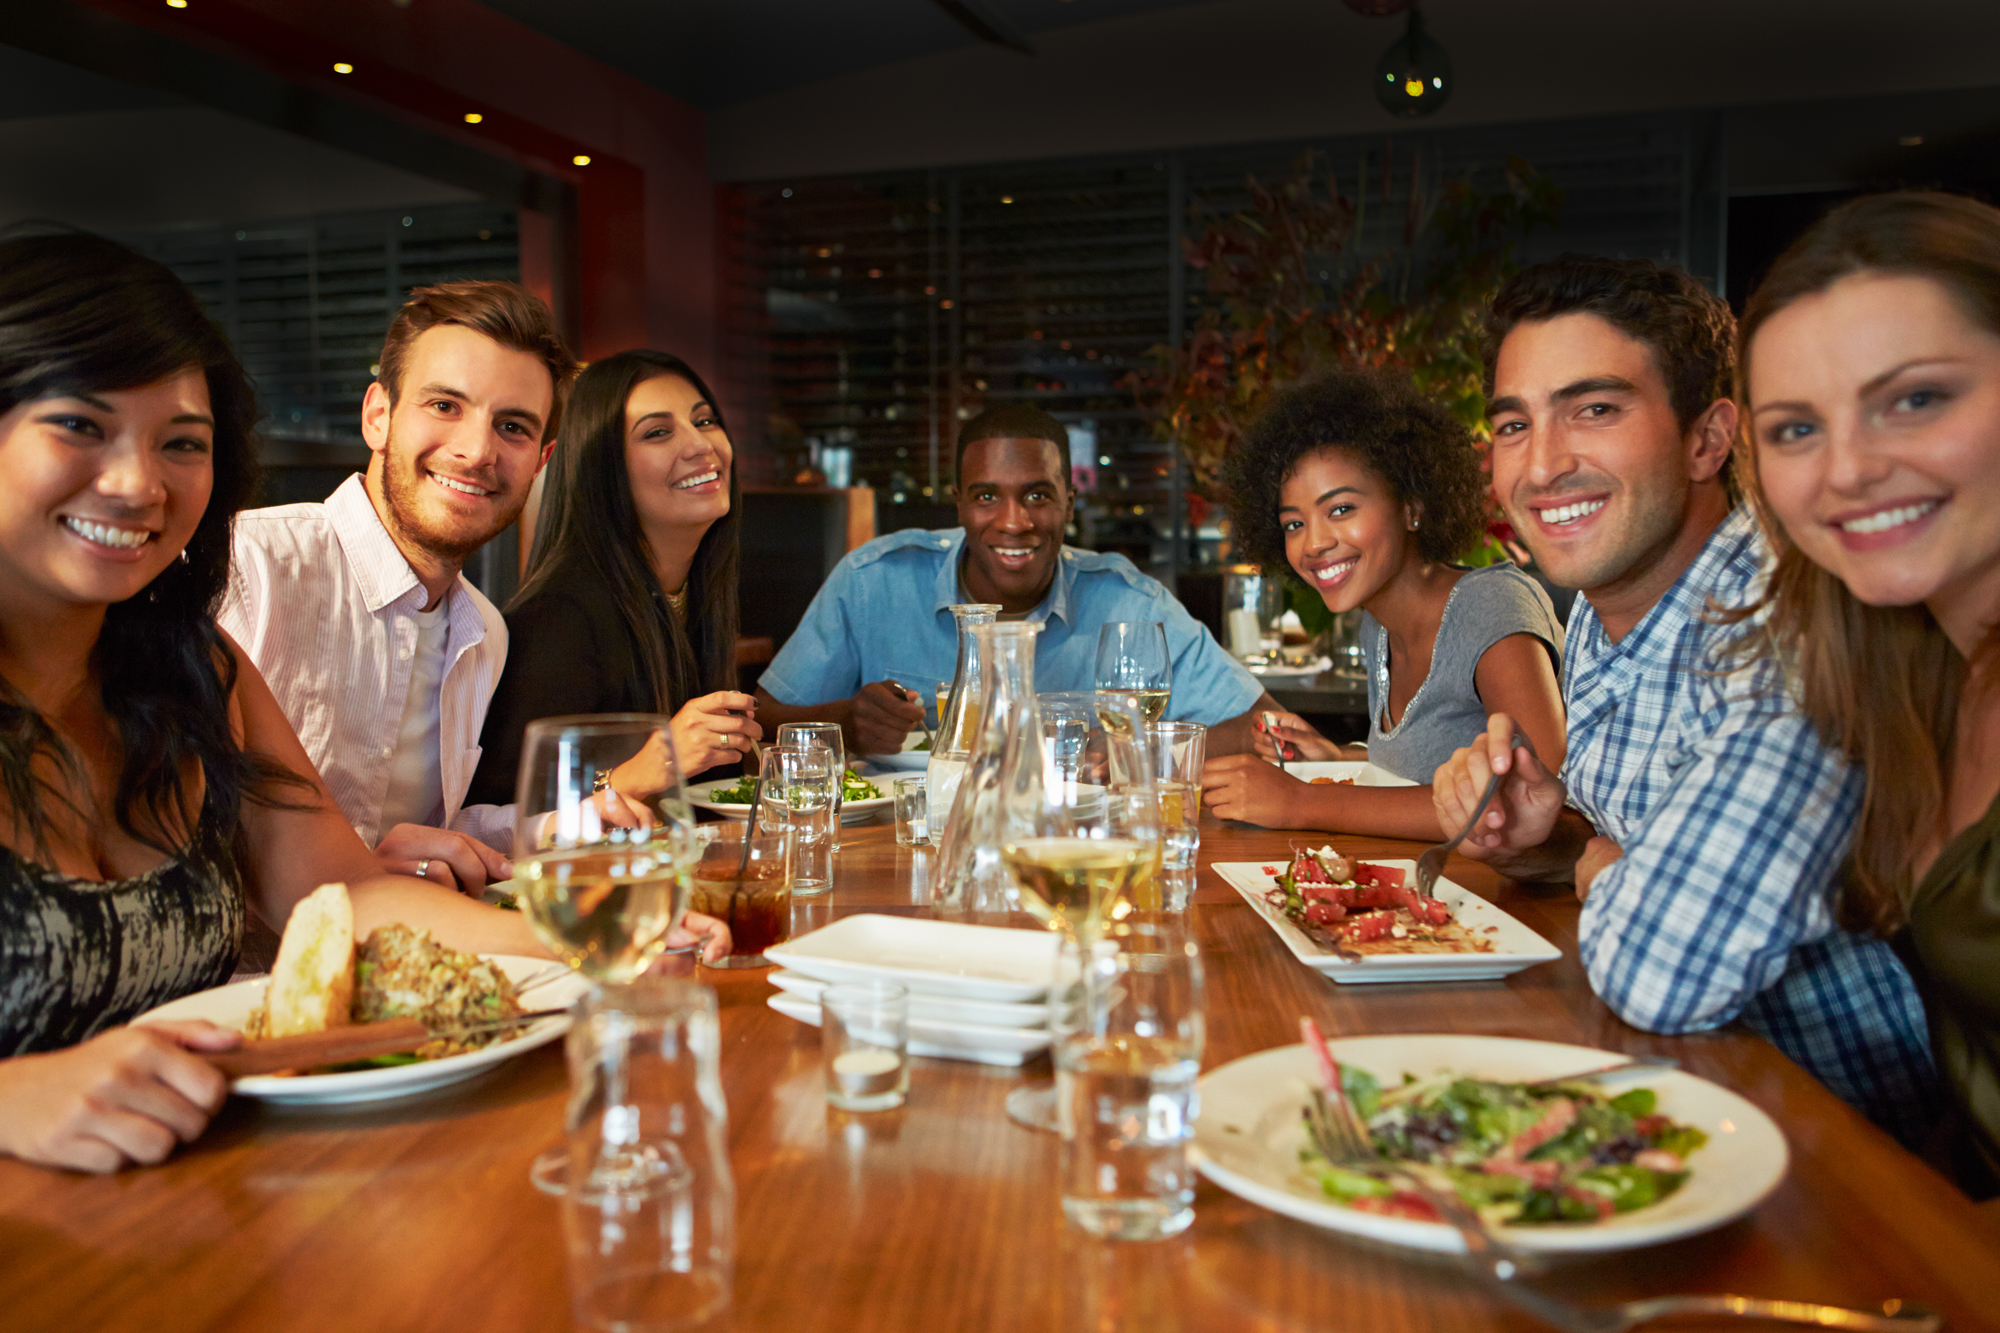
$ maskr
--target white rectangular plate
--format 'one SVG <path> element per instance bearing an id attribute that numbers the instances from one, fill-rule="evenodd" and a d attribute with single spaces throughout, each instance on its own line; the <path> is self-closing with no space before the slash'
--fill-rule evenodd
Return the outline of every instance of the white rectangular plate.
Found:
<path id="1" fill-rule="evenodd" d="M 1481 981 L 1501 978 L 1530 966 L 1562 957 L 1561 951 L 1512 916 L 1460 886 L 1441 878 L 1433 889 L 1436 896 L 1452 907 L 1456 919 L 1473 933 L 1493 941 L 1492 953 L 1448 954 L 1369 955 L 1357 961 L 1348 961 L 1317 946 L 1264 896 L 1274 885 L 1265 867 L 1285 868 L 1280 861 L 1245 863 L 1216 863 L 1211 866 L 1265 919 L 1299 961 L 1342 983 Z M 1378 859 L 1368 863 L 1401 868 L 1414 877 L 1414 860 Z"/>
<path id="2" fill-rule="evenodd" d="M 1355 786 L 1402 787 L 1419 785 L 1370 763 L 1359 761 L 1288 761 L 1284 767 L 1287 772 L 1303 781 L 1324 777 L 1339 782 L 1352 781 Z"/>
<path id="3" fill-rule="evenodd" d="M 1013 1004 L 925 995 L 919 1003 L 924 1016 L 941 1022 L 970 1024 L 985 1027 L 1031 1029 L 1046 1028 L 1047 1009 L 1044 1003 Z M 833 983 L 802 973 L 779 969 L 765 978 L 774 985 L 806 1002 L 817 1003 L 820 993 Z"/>
<path id="4" fill-rule="evenodd" d="M 991 1065 L 1018 1066 L 1051 1043 L 1047 1030 L 989 1027 L 911 1017 L 908 1048 L 912 1055 L 961 1060 Z M 818 1027 L 821 1017 L 818 1002 L 783 992 L 768 997 L 768 1007 L 799 1021 Z"/>
<path id="5" fill-rule="evenodd" d="M 839 919 L 826 927 L 765 951 L 765 957 L 785 968 L 830 981 L 886 979 L 900 982 L 916 993 L 1018 1004 L 1043 999 L 1054 971 L 1058 939 L 1053 933 L 875 914 L 860 914 Z"/>

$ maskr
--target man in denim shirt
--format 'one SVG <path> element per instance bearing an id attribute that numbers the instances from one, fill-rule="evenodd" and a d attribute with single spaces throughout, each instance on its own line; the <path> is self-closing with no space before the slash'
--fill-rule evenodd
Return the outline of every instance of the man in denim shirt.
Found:
<path id="1" fill-rule="evenodd" d="M 768 726 L 807 719 L 842 723 L 850 753 L 893 753 L 924 718 L 920 692 L 953 679 L 957 647 L 953 603 L 996 603 L 1002 618 L 1043 622 L 1036 649 L 1036 687 L 1043 691 L 1092 689 L 1100 627 L 1113 621 L 1161 621 L 1173 663 L 1168 718 L 1208 724 L 1210 755 L 1249 749 L 1253 713 L 1279 707 L 1168 591 L 1122 556 L 1065 547 L 1062 538 L 1073 509 L 1067 431 L 1054 417 L 1028 406 L 1011 406 L 988 411 L 965 424 L 959 439 L 958 530 L 907 530 L 875 539 L 852 551 L 834 571 L 758 685 L 759 717 Z"/>

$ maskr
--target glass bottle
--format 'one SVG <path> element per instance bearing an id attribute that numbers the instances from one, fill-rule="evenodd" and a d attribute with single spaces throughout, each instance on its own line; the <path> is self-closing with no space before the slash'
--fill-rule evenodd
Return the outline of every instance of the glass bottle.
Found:
<path id="1" fill-rule="evenodd" d="M 1033 679 L 1035 642 L 1043 626 L 1037 621 L 988 622 L 969 628 L 981 681 L 974 713 L 979 732 L 965 761 L 941 840 L 932 881 L 932 904 L 949 911 L 1007 911 L 1011 898 L 1012 878 L 1000 859 L 1009 809 L 1039 807 L 1043 799 L 1046 757 Z M 955 688 L 952 704 L 956 714 L 962 701 Z"/>
<path id="2" fill-rule="evenodd" d="M 954 680 L 936 731 L 927 768 L 926 801 L 934 841 L 949 823 L 953 799 L 976 741 L 981 679 L 980 648 L 970 631 L 978 625 L 995 623 L 1001 608 L 998 604 L 963 604 L 950 607 L 957 623 L 958 649 Z"/>

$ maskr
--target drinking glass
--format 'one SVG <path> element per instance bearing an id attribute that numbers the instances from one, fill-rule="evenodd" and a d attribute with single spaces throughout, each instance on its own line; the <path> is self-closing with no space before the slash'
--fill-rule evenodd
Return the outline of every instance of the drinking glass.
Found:
<path id="1" fill-rule="evenodd" d="M 1064 942 L 1070 960 L 1058 968 L 1075 976 L 1072 1006 L 1055 1041 L 1061 1145 L 1059 1170 L 1064 1214 L 1091 1235 L 1109 1239 L 1150 1240 L 1176 1235 L 1192 1222 L 1195 1173 L 1189 1150 L 1199 1106 L 1196 1085 L 1204 1039 L 1201 966 L 1195 944 L 1173 923 L 1125 921 L 1097 940 Z"/>
<path id="2" fill-rule="evenodd" d="M 792 833 L 791 891 L 796 898 L 827 892 L 832 887 L 832 853 L 834 846 L 836 796 L 839 785 L 837 759 L 823 745 L 777 745 L 765 751 L 766 769 L 776 771 L 764 780 L 767 793 L 777 788 L 769 808 L 787 823 Z"/>
<path id="3" fill-rule="evenodd" d="M 831 850 L 838 851 L 841 845 L 839 831 L 844 802 L 843 793 L 846 767 L 843 738 L 839 724 L 823 722 L 781 723 L 775 740 L 779 746 L 819 745 L 828 750 L 832 757 L 835 778 L 833 816 L 834 835 Z"/>
<path id="4" fill-rule="evenodd" d="M 1100 630 L 1094 685 L 1101 702 L 1110 692 L 1122 693 L 1136 698 L 1145 721 L 1160 721 L 1168 706 L 1172 677 L 1172 663 L 1162 622 L 1108 622 Z M 1103 724 L 1109 729 L 1117 719 L 1116 712 L 1102 714 Z"/>
<path id="5" fill-rule="evenodd" d="M 1054 775 L 1065 781 L 1082 781 L 1088 766 L 1088 750 L 1093 731 L 1099 726 L 1094 692 L 1070 692 L 1043 692 L 1036 695 L 1049 762 Z"/>
<path id="6" fill-rule="evenodd" d="M 1187 722 L 1154 722 L 1147 726 L 1161 811 L 1162 837 L 1162 909 L 1174 911 L 1185 910 L 1193 891 L 1199 839 L 1198 820 L 1202 793 L 1201 774 L 1205 756 L 1206 726 Z"/>
<path id="7" fill-rule="evenodd" d="M 734 968 L 766 966 L 763 950 L 791 939 L 792 865 L 792 831 L 788 824 L 769 825 L 760 820 L 753 834 L 747 821 L 705 825 L 702 831 L 711 832 L 693 869 L 690 909 L 726 921 L 732 936 L 731 953 L 711 966 Z"/>
<path id="8" fill-rule="evenodd" d="M 541 719 L 526 728 L 518 777 L 515 872 L 511 887 L 532 930 L 562 961 L 597 983 L 631 983 L 666 949 L 667 937 L 687 908 L 689 870 L 697 853 L 695 829 L 665 715 L 610 714 Z M 562 1154 L 557 1150 L 537 1160 L 536 1172 L 561 1168 Z"/>
<path id="9" fill-rule="evenodd" d="M 1134 909 L 1157 909 L 1160 900 L 1161 810 L 1140 703 L 1128 695 L 1113 693 L 1097 704 L 1115 717 L 1105 730 L 1112 774 L 1127 775 L 1100 782 L 1066 781 L 1042 766 L 1042 781 L 1012 783 L 1003 788 L 1001 862 L 1012 875 L 1021 907 L 1070 940 L 1088 945 Z M 1055 1129 L 1055 1094 L 1048 1088 L 1019 1088 L 1010 1093 L 1007 1104 L 1011 1117 L 1032 1128 Z"/>
<path id="10" fill-rule="evenodd" d="M 883 1110 L 902 1105 L 907 1095 L 909 1076 L 908 1058 L 909 994 L 904 986 L 880 980 L 827 986 L 820 994 L 822 1046 L 826 1065 L 826 1100 L 839 1109 L 857 1112 Z"/>
<path id="11" fill-rule="evenodd" d="M 715 992 L 694 982 L 646 977 L 634 984 L 601 986 L 585 1002 L 565 1041 L 571 1080 L 566 1113 L 567 1161 L 575 1167 L 542 1184 L 561 1195 L 575 1319 L 580 1328 L 633 1333 L 694 1328 L 723 1314 L 731 1303 L 734 1260 L 734 1189 L 727 1153 L 726 1107 L 719 1077 L 719 1030 Z"/>
<path id="12" fill-rule="evenodd" d="M 893 810 L 897 843 L 902 846 L 928 846 L 931 842 L 928 824 L 927 795 L 928 779 L 923 774 L 894 778 L 891 785 Z"/>

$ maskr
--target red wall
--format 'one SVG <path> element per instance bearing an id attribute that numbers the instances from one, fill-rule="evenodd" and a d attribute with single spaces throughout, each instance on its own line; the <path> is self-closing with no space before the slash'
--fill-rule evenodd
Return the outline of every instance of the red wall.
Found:
<path id="1" fill-rule="evenodd" d="M 576 303 L 583 355 L 590 360 L 641 343 L 677 353 L 706 373 L 717 366 L 716 196 L 707 174 L 701 112 L 471 0 L 418 0 L 407 8 L 348 0 L 196 0 L 185 9 L 170 9 L 159 0 L 84 0 L 103 12 L 264 67 L 327 93 L 359 102 L 575 184 L 578 192 Z M 551 281 L 546 257 L 524 256 L 524 278 Z M 524 226 L 524 245 L 548 229 Z M 354 66 L 347 76 L 333 71 L 336 60 Z M 464 123 L 468 111 L 483 116 L 479 125 Z"/>

